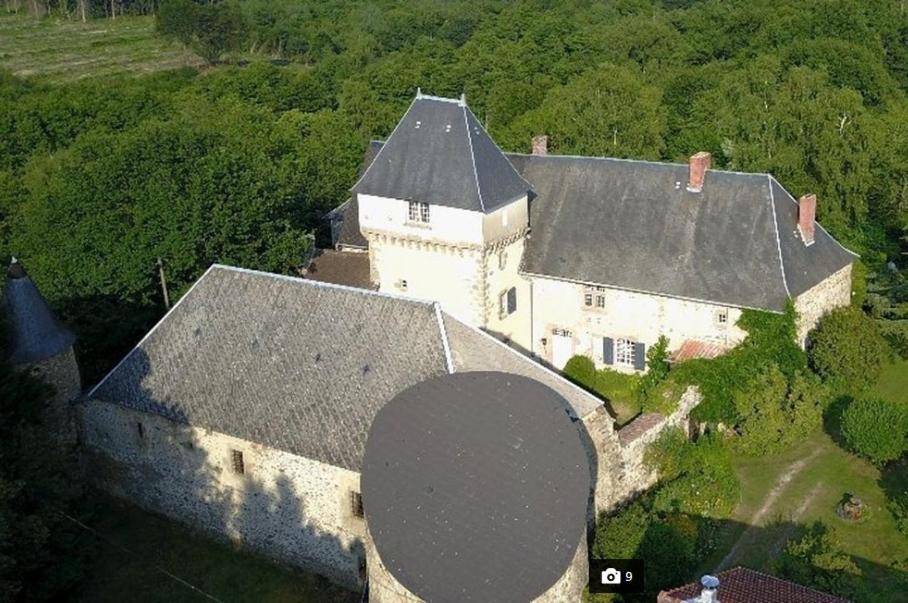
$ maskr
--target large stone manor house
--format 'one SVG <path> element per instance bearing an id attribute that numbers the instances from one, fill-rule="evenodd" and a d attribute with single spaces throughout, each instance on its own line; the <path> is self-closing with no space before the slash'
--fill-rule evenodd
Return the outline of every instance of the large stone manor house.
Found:
<path id="1" fill-rule="evenodd" d="M 372 143 L 351 199 L 332 213 L 337 247 L 315 258 L 303 279 L 214 264 L 107 376 L 83 391 L 73 350 L 74 336 L 54 316 L 20 263 L 10 266 L 4 293 L 15 365 L 40 373 L 57 388 L 50 416 L 81 452 L 85 473 L 94 485 L 212 535 L 359 590 L 367 583 L 371 601 L 577 601 L 584 586 L 587 557 L 585 532 L 597 512 L 610 510 L 653 484 L 657 476 L 643 464 L 644 449 L 667 427 L 685 426 L 700 394 L 690 387 L 670 416 L 644 414 L 619 429 L 603 401 L 568 381 L 557 370 L 574 354 L 589 354 L 599 365 L 645 371 L 645 349 L 665 334 L 677 359 L 723 352 L 745 336 L 734 324 L 746 307 L 780 313 L 791 300 L 799 313 L 798 337 L 803 340 L 824 311 L 849 302 L 852 255 L 814 221 L 817 198 L 807 193 L 797 201 L 769 175 L 711 171 L 708 154 L 696 153 L 688 165 L 548 155 L 544 137 L 533 140 L 533 154 L 503 154 L 463 101 L 418 95 L 387 141 Z M 516 568 L 506 552 L 532 548 L 533 576 L 524 589 L 508 589 L 504 574 L 489 567 Z M 489 517 L 518 522 L 504 542 L 489 537 Z M 432 560 L 453 557 L 464 560 L 456 585 Z"/>
<path id="2" fill-rule="evenodd" d="M 624 370 L 644 370 L 646 348 L 665 334 L 671 350 L 681 358 L 718 354 L 740 342 L 746 334 L 735 325 L 744 308 L 781 312 L 791 300 L 799 314 L 798 335 L 802 342 L 823 312 L 850 302 L 851 264 L 857 256 L 843 247 L 815 221 L 817 197 L 807 192 L 797 200 L 770 175 L 712 170 L 709 153 L 694 153 L 688 165 L 547 154 L 547 136 L 534 137 L 531 154 L 502 153 L 463 100 L 418 95 L 387 140 L 371 143 L 364 170 L 349 201 L 334 212 L 337 248 L 347 253 L 367 252 L 370 284 L 383 291 L 439 301 L 444 309 L 468 324 L 484 329 L 560 369 L 575 354 L 587 354 L 599 365 Z"/>

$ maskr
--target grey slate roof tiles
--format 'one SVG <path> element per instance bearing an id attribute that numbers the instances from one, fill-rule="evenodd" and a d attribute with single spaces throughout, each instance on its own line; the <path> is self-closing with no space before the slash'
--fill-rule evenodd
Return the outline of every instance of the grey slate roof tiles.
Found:
<path id="1" fill-rule="evenodd" d="M 530 602 L 548 589 L 566 572 L 585 533 L 590 471 L 578 428 L 563 412 L 564 402 L 556 392 L 531 378 L 496 372 L 472 372 L 441 376 L 415 385 L 398 395 L 379 411 L 369 432 L 361 481 L 365 514 L 382 564 L 406 587 L 423 600 L 437 602 Z"/>
<path id="2" fill-rule="evenodd" d="M 447 372 L 446 357 L 434 305 L 348 288 L 214 265 L 140 344 L 90 393 L 91 397 L 195 425 L 352 470 L 359 470 L 366 431 L 377 409 L 404 388 L 427 377 Z"/>
<path id="3" fill-rule="evenodd" d="M 464 102 L 418 95 L 353 189 L 354 195 L 361 194 L 408 200 L 415 200 L 467 210 L 489 212 L 528 193 L 531 187 L 517 172 L 479 123 Z"/>
<path id="4" fill-rule="evenodd" d="M 491 368 L 532 377 L 559 391 L 570 406 L 563 411 L 581 417 L 596 409 L 601 402 L 504 345 L 442 313 L 436 304 L 382 293 L 241 269 L 214 265 L 136 347 L 89 393 L 89 397 L 220 432 L 315 460 L 356 471 L 360 469 L 366 434 L 378 409 L 406 387 L 438 374 Z"/>
<path id="5" fill-rule="evenodd" d="M 19 263 L 15 262 L 10 266 L 3 294 L 4 302 L 4 310 L 7 314 L 9 329 L 9 361 L 14 364 L 20 364 L 36 362 L 50 358 L 67 350 L 75 341 L 74 334 L 59 322 L 30 278 Z"/>

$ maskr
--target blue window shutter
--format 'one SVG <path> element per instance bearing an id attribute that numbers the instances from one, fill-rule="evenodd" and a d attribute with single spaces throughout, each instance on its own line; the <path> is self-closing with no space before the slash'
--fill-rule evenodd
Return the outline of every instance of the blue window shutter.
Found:
<path id="1" fill-rule="evenodd" d="M 508 314 L 516 312 L 517 308 L 517 301 L 516 288 L 512 288 L 508 290 L 507 297 Z"/>
<path id="2" fill-rule="evenodd" d="M 606 365 L 614 365 L 614 342 L 612 338 L 605 337 L 603 340 L 603 360 Z"/>
<path id="3" fill-rule="evenodd" d="M 645 344 L 640 342 L 636 342 L 634 348 L 634 368 L 637 370 L 644 370 L 646 365 L 646 359 L 645 352 L 646 348 Z"/>

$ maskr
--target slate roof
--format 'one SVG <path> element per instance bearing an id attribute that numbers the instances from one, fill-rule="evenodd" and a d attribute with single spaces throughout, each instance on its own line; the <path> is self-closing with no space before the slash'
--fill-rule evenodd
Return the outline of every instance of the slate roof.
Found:
<path id="1" fill-rule="evenodd" d="M 14 364 L 38 362 L 57 355 L 67 350 L 75 341 L 74 334 L 59 322 L 20 263 L 14 260 L 9 268 L 3 295 L 4 301 L 4 309 L 7 314 L 9 331 L 9 361 Z"/>
<path id="2" fill-rule="evenodd" d="M 367 430 L 377 409 L 405 388 L 425 378 L 448 372 L 444 343 L 439 333 L 439 318 L 434 304 L 321 283 L 214 265 L 128 356 L 90 393 L 90 397 L 202 427 L 352 470 L 359 470 Z"/>
<path id="3" fill-rule="evenodd" d="M 746 568 L 738 567 L 718 574 L 719 581 L 718 600 L 722 603 L 848 603 L 848 600 L 819 591 L 782 579 Z M 700 583 L 691 583 L 666 592 L 661 592 L 658 597 L 658 603 L 683 603 L 696 599 L 701 591 Z"/>
<path id="4" fill-rule="evenodd" d="M 353 189 L 354 193 L 408 200 L 415 200 L 467 210 L 489 212 L 529 193 L 531 187 L 518 173 L 487 133 L 463 100 L 418 95 Z"/>
<path id="5" fill-rule="evenodd" d="M 797 228 L 797 202 L 771 175 L 708 170 L 702 193 L 687 192 L 687 165 L 604 158 L 506 153 L 512 165 L 532 186 L 529 235 L 521 269 L 523 273 L 746 308 L 782 311 L 788 298 L 800 295 L 858 257 L 840 245 L 820 226 L 816 231 L 814 244 L 805 247 Z"/>
<path id="6" fill-rule="evenodd" d="M 355 193 L 343 204 L 333 211 L 341 219 L 341 223 L 338 237 L 334 244 L 339 249 L 347 248 L 358 249 L 365 249 L 369 246 L 366 239 L 362 234 L 359 224 L 359 216 L 357 195 Z M 371 141 L 366 150 L 360 169 L 360 178 L 368 168 L 384 144 L 377 141 Z"/>
<path id="7" fill-rule="evenodd" d="M 797 205 L 769 175 L 708 170 L 702 193 L 687 192 L 687 165 L 582 157 L 512 155 L 512 159 L 539 195 L 531 204 L 530 221 L 532 230 L 521 268 L 527 273 L 735 306 L 782 311 L 788 298 L 800 294 L 856 258 L 819 228 L 815 243 L 807 248 L 796 235 Z"/>
<path id="8" fill-rule="evenodd" d="M 494 345 L 483 357 L 502 370 L 531 376 L 562 390 L 571 414 L 582 417 L 602 403 L 488 336 L 444 314 L 436 303 L 382 293 L 214 264 L 145 337 L 88 395 L 93 398 L 195 425 L 359 472 L 367 432 L 378 409 L 404 389 L 431 376 L 483 367 L 455 365 L 450 350 Z"/>
<path id="9" fill-rule="evenodd" d="M 590 478 L 587 458 L 576 426 L 563 413 L 564 402 L 556 392 L 537 381 L 520 376 L 496 372 L 472 372 L 441 376 L 420 383 L 399 394 L 378 412 L 369 433 L 361 482 L 365 515 L 381 561 L 396 579 L 423 600 L 436 602 L 523 602 L 533 600 L 552 586 L 566 572 L 585 533 Z"/>

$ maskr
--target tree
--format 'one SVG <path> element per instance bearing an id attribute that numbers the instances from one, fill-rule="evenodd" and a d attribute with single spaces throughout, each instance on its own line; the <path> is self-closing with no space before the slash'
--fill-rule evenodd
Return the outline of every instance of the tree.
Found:
<path id="1" fill-rule="evenodd" d="M 826 526 L 820 522 L 815 522 L 802 537 L 789 541 L 774 564 L 774 570 L 779 576 L 797 583 L 837 595 L 850 598 L 854 596 L 861 579 L 861 572 L 850 555 L 844 552 L 834 533 Z"/>
<path id="2" fill-rule="evenodd" d="M 889 349 L 876 323 L 859 310 L 851 307 L 835 309 L 823 317 L 816 328 L 810 335 L 809 359 L 812 367 L 824 380 L 833 382 L 853 393 L 858 393 L 876 380 L 883 364 L 888 357 Z"/>
<path id="3" fill-rule="evenodd" d="M 851 449 L 878 464 L 898 459 L 906 449 L 906 436 L 908 436 L 908 405 L 882 400 L 864 400 L 851 401 L 842 415 L 841 428 L 846 441 Z"/>
<path id="4" fill-rule="evenodd" d="M 163 34 L 173 36 L 185 45 L 191 48 L 210 63 L 215 63 L 226 51 L 237 49 L 245 34 L 245 23 L 239 5 L 233 1 L 199 3 L 189 0 L 169 0 L 162 3 L 157 16 L 158 29 Z M 113 1 L 111 7 L 113 12 Z"/>

